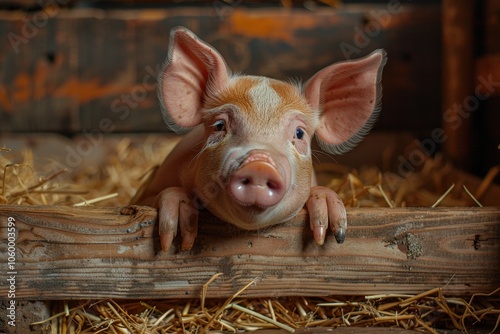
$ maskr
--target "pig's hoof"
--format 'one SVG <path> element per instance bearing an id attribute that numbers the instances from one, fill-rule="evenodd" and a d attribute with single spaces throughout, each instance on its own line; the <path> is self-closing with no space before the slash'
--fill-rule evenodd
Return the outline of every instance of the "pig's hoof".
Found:
<path id="1" fill-rule="evenodd" d="M 342 244 L 345 240 L 345 229 L 341 227 L 340 227 L 338 231 L 335 232 L 335 236 L 337 243 Z M 343 223 L 343 224 L 341 223 L 340 225 L 347 225 L 347 222 Z"/>
<path id="2" fill-rule="evenodd" d="M 325 238 L 328 225 L 333 232 L 338 243 L 343 243 L 345 239 L 345 235 L 347 227 L 347 214 L 343 203 L 339 196 L 332 190 L 325 187 L 317 186 L 311 188 L 310 196 L 306 204 L 309 216 L 311 229 L 312 229 L 314 238 L 318 245 L 323 245 Z"/>
<path id="3" fill-rule="evenodd" d="M 170 247 L 174 238 L 177 233 L 177 229 L 180 229 L 182 238 L 181 249 L 186 250 L 191 249 L 197 234 L 198 220 L 198 210 L 193 204 L 193 200 L 189 193 L 184 189 L 179 187 L 172 187 L 164 190 L 157 196 L 155 205 L 158 209 L 159 233 L 161 246 L 163 251 L 167 251 Z"/>

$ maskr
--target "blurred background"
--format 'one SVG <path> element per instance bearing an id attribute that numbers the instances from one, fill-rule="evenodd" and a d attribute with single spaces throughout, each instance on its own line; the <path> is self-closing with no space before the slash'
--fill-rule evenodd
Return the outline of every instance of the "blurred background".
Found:
<path id="1" fill-rule="evenodd" d="M 385 48 L 389 59 L 384 71 L 382 112 L 373 133 L 376 138 L 365 140 L 365 154 L 356 153 L 361 159 L 370 160 L 370 143 L 385 146 L 403 141 L 419 143 L 424 153 L 430 156 L 441 153 L 458 168 L 483 177 L 491 167 L 500 163 L 500 1 L 494 0 L 413 0 L 358 1 L 338 0 L 280 0 L 270 1 L 248 0 L 171 1 L 165 0 L 5 0 L 0 2 L 0 141 L 9 136 L 54 133 L 68 137 L 82 136 L 95 141 L 105 135 L 145 134 L 166 132 L 157 101 L 157 74 L 167 55 L 170 28 L 182 24 L 219 50 L 233 70 L 255 75 L 264 75 L 280 79 L 291 78 L 305 81 L 318 70 L 332 63 L 361 57 L 379 48 Z M 419 165 L 419 155 L 405 161 L 411 165 Z"/>

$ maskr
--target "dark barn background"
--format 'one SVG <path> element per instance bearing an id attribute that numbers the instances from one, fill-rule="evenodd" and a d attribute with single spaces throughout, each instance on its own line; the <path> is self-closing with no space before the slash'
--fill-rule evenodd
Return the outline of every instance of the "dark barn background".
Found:
<path id="1" fill-rule="evenodd" d="M 88 133 L 119 134 L 166 132 L 157 103 L 155 77 L 166 56 L 170 29 L 178 25 L 185 25 L 221 52 L 233 70 L 278 78 L 296 78 L 305 80 L 318 70 L 334 62 L 363 56 L 378 48 L 386 48 L 389 59 L 383 75 L 383 110 L 373 133 L 396 134 L 410 134 L 421 140 L 430 156 L 440 151 L 459 168 L 483 176 L 492 166 L 500 164 L 500 2 L 495 0 L 424 1 L 398 0 L 374 1 L 305 1 L 293 0 L 271 1 L 236 1 L 98 0 L 14 0 L 0 2 L 0 128 L 3 135 L 42 133 L 56 133 L 71 137 Z M 434 136 L 442 128 L 447 140 L 435 140 Z M 111 119 L 110 128 L 102 124 L 102 119 Z M 484 89 L 488 79 L 492 84 Z"/>

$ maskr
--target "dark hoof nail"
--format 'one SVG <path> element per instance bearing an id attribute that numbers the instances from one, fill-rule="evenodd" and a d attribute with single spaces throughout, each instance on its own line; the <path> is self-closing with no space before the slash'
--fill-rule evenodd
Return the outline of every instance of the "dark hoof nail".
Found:
<path id="1" fill-rule="evenodd" d="M 337 243 L 342 244 L 345 240 L 345 230 L 342 228 L 340 228 L 338 232 L 335 235 L 335 236 Z"/>

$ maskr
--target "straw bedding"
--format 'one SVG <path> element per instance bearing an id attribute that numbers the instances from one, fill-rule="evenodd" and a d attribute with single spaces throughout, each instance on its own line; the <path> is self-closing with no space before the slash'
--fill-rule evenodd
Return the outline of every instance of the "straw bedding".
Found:
<path id="1" fill-rule="evenodd" d="M 477 294 L 465 299 L 444 296 L 440 287 L 417 295 L 333 296 L 321 298 L 298 297 L 249 299 L 237 297 L 247 287 L 242 287 L 239 293 L 226 300 L 206 299 L 204 292 L 200 298 L 176 300 L 146 300 L 142 301 L 108 300 L 53 302 L 53 316 L 36 324 L 52 333 L 203 333 L 218 331 L 237 332 L 272 328 L 290 332 L 301 328 L 350 326 L 367 327 L 375 326 L 396 327 L 438 334 L 451 329 L 463 331 L 483 328 L 485 333 L 494 333 L 500 326 L 500 288 L 487 295 Z M 127 204 L 154 166 L 158 165 L 175 144 L 176 140 L 152 137 L 138 145 L 126 137 L 113 147 L 106 160 L 95 163 L 89 160 L 77 172 L 69 173 L 56 168 L 42 176 L 38 171 L 40 163 L 31 151 L 13 151 L 6 147 L 0 147 L 0 204 L 40 205 L 90 205 L 117 206 Z M 348 207 L 398 206 L 480 205 L 480 199 L 500 168 L 493 168 L 473 195 L 458 179 L 449 185 L 443 180 L 453 167 L 440 158 L 427 159 L 420 170 L 405 178 L 390 172 L 382 172 L 373 166 L 357 169 L 325 163 L 317 166 L 318 180 L 338 192 Z M 211 288 L 208 281 L 204 290 Z"/>

